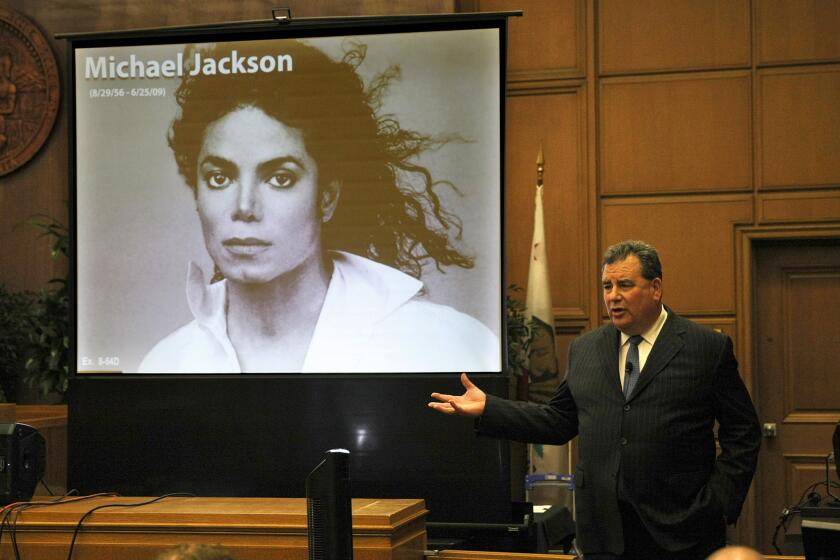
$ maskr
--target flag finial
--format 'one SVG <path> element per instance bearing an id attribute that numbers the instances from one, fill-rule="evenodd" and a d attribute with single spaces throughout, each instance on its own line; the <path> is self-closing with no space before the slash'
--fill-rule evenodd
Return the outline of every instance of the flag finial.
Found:
<path id="1" fill-rule="evenodd" d="M 537 163 L 537 186 L 542 187 L 543 185 L 544 160 L 543 153 L 542 144 L 540 144 L 536 165 Z"/>

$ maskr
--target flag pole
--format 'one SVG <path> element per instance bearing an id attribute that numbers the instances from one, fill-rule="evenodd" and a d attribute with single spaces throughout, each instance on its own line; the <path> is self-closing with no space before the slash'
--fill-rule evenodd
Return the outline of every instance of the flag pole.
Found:
<path id="1" fill-rule="evenodd" d="M 536 163 L 537 177 L 534 202 L 534 226 L 526 298 L 526 317 L 529 323 L 530 339 L 528 362 L 529 377 L 528 400 L 544 404 L 550 401 L 560 381 L 560 376 L 556 345 L 555 329 L 549 269 L 549 257 L 546 242 L 543 196 L 545 161 L 543 146 L 540 142 Z M 529 473 L 532 477 L 548 476 L 564 476 L 568 476 L 568 446 L 564 447 L 530 444 L 529 449 L 530 460 Z M 569 488 L 552 484 L 549 488 L 527 493 L 529 501 L 541 500 L 545 503 L 568 506 L 570 501 Z M 556 221 L 560 216 L 552 216 Z"/>

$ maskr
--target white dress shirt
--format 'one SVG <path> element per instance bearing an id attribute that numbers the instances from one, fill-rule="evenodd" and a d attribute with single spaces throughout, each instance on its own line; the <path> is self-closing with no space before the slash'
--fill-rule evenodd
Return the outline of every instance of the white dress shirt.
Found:
<path id="1" fill-rule="evenodd" d="M 639 361 L 640 375 L 644 373 L 644 367 L 647 359 L 666 319 L 668 314 L 663 305 L 659 316 L 650 329 L 641 335 L 643 340 L 638 344 L 639 354 Z M 621 387 L 624 387 L 625 369 L 625 363 L 628 350 L 630 345 L 629 340 L 630 336 L 622 332 L 621 335 L 619 353 L 619 372 Z"/>

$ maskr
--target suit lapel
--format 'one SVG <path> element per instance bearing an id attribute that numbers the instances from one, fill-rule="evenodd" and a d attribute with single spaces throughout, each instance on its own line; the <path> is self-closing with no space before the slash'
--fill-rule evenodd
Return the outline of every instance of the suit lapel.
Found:
<path id="1" fill-rule="evenodd" d="M 620 337 L 619 331 L 611 325 L 608 325 L 603 331 L 602 337 L 598 344 L 598 354 L 603 361 L 603 365 L 600 369 L 607 377 L 606 381 L 608 386 L 613 388 L 623 395 L 623 391 L 618 373 L 618 352 Z"/>
<path id="2" fill-rule="evenodd" d="M 644 366 L 638 381 L 630 398 L 632 400 L 643 391 L 668 364 L 684 345 L 683 335 L 684 331 L 677 316 L 671 310 L 666 308 L 668 312 L 668 317 L 660 332 Z"/>

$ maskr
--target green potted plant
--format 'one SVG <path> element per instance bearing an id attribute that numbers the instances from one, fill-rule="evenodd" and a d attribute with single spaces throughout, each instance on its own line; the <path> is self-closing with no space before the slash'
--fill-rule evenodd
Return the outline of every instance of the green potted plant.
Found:
<path id="1" fill-rule="evenodd" d="M 29 387 L 37 388 L 42 397 L 52 393 L 64 396 L 69 382 L 69 298 L 67 278 L 54 278 L 49 281 L 51 287 L 42 290 L 35 295 L 31 309 L 31 322 L 28 332 L 28 347 L 22 378 Z M 66 258 L 69 250 L 69 233 L 66 227 L 48 216 L 36 216 L 32 224 L 42 231 L 42 236 L 48 236 L 52 238 L 51 254 L 53 258 Z"/>
<path id="2" fill-rule="evenodd" d="M 29 342 L 28 334 L 32 325 L 32 311 L 34 295 L 30 292 L 11 292 L 0 284 L 0 402 L 14 402 L 17 397 L 18 380 L 21 372 L 24 368 L 27 357 Z"/>

